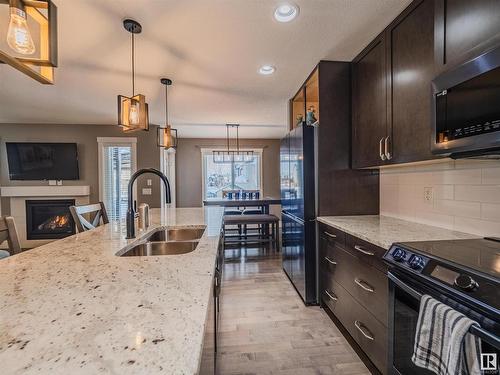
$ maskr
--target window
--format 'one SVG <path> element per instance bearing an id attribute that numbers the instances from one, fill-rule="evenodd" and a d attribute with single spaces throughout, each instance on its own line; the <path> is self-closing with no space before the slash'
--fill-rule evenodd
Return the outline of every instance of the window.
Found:
<path id="1" fill-rule="evenodd" d="M 215 163 L 213 157 L 212 150 L 202 149 L 203 180 L 203 199 L 210 198 L 223 198 L 223 191 L 232 190 L 256 190 L 261 192 L 262 188 L 262 149 L 257 149 L 253 150 L 253 156 L 247 157 L 245 161 L 236 161 L 232 160 L 224 163 Z M 248 151 L 246 149 L 241 151 Z"/>
<path id="2" fill-rule="evenodd" d="M 104 204 L 109 218 L 114 220 L 124 218 L 127 210 L 128 185 L 131 175 L 136 171 L 136 138 L 127 138 L 98 138 L 99 150 L 99 175 L 100 199 Z"/>

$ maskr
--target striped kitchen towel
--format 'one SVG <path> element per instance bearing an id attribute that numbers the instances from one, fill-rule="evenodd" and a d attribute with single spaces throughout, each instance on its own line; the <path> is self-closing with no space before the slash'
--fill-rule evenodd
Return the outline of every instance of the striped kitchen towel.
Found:
<path id="1" fill-rule="evenodd" d="M 459 312 L 427 295 L 421 298 L 419 315 L 416 330 L 414 349 L 412 360 L 415 365 L 429 370 L 439 375 L 480 374 L 480 339 L 468 332 L 471 325 L 480 325 Z"/>

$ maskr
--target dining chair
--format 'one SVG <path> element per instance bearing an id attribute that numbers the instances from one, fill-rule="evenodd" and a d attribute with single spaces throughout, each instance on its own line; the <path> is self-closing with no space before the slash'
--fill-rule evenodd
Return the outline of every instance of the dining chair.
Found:
<path id="1" fill-rule="evenodd" d="M 82 232 L 93 229 L 102 224 L 106 224 L 110 222 L 109 221 L 103 201 L 99 203 L 69 207 L 72 217 L 78 230 L 78 232 Z"/>
<path id="2" fill-rule="evenodd" d="M 17 231 L 13 217 L 9 216 L 2 216 L 0 219 L 0 244 L 7 240 L 9 251 L 0 250 L 0 259 L 16 254 L 21 252 L 21 248 Z"/>

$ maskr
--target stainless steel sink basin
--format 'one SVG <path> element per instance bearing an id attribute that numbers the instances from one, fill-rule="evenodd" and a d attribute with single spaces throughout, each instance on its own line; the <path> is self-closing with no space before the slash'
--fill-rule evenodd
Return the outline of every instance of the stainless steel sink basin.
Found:
<path id="1" fill-rule="evenodd" d="M 149 241 L 186 241 L 199 240 L 203 235 L 205 228 L 180 228 L 176 229 L 171 229 L 161 230 L 153 233 L 146 239 Z"/>
<path id="2" fill-rule="evenodd" d="M 183 242 L 147 242 L 139 244 L 135 246 L 121 255 L 119 256 L 148 256 L 171 255 L 177 255 L 189 253 L 195 250 L 198 244 L 198 241 L 185 241 Z"/>

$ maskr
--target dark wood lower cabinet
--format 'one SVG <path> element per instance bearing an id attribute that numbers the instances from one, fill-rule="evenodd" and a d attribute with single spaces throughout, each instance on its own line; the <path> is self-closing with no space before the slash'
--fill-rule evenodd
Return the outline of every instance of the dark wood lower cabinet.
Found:
<path id="1" fill-rule="evenodd" d="M 222 282 L 222 275 L 224 255 L 223 238 L 223 232 L 221 232 L 214 274 L 208 313 L 205 325 L 205 331 L 203 344 L 202 355 L 199 372 L 199 375 L 214 375 L 218 373 L 218 338 L 220 319 L 220 301 Z"/>
<path id="2" fill-rule="evenodd" d="M 385 250 L 349 235 L 327 226 L 320 225 L 320 275 L 321 305 L 330 311 L 376 368 L 382 373 L 387 373 L 388 323 L 388 282 L 386 270 L 382 265 L 381 257 Z M 330 237 L 334 231 L 336 238 Z"/>

